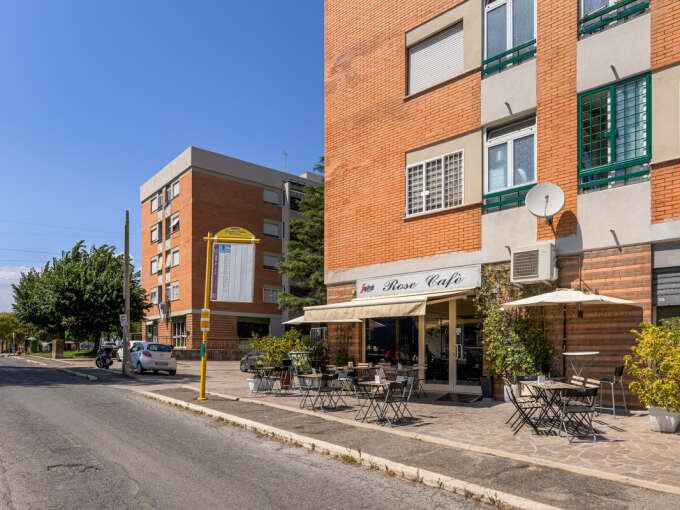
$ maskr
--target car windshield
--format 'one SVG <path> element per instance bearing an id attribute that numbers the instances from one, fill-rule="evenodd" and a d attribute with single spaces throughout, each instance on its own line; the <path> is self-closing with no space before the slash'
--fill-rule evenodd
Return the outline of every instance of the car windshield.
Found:
<path id="1" fill-rule="evenodd" d="M 149 351 L 162 352 L 171 352 L 172 350 L 172 346 L 165 344 L 149 344 L 147 348 Z"/>

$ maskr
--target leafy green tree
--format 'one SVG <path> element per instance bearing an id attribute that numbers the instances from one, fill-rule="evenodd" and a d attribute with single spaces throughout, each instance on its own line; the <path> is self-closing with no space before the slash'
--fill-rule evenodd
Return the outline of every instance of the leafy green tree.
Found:
<path id="1" fill-rule="evenodd" d="M 302 218 L 292 218 L 290 222 L 291 240 L 287 242 L 287 249 L 286 260 L 279 264 L 279 271 L 289 278 L 292 287 L 296 289 L 295 293 L 279 292 L 279 304 L 294 311 L 301 311 L 306 306 L 316 305 L 325 303 L 326 295 L 323 272 L 324 264 L 324 190 L 323 186 L 308 185 L 303 188 L 304 197 L 299 201 L 299 208 Z M 323 168 L 323 157 L 317 166 Z"/>
<path id="2" fill-rule="evenodd" d="M 19 319 L 47 330 L 50 334 L 65 338 L 67 330 L 75 338 L 90 338 L 97 348 L 102 334 L 120 330 L 118 315 L 124 310 L 123 283 L 123 256 L 114 254 L 115 248 L 107 244 L 86 250 L 81 240 L 71 250 L 63 252 L 61 258 L 55 258 L 40 271 L 32 270 L 22 274 L 18 283 L 14 286 L 14 311 Z M 131 320 L 141 320 L 144 311 L 150 307 L 140 281 L 140 274 L 131 268 L 130 296 L 131 308 Z"/>

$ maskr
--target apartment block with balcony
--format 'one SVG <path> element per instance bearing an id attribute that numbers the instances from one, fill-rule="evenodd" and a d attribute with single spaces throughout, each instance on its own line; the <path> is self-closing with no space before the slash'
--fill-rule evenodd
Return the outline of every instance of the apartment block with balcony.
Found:
<path id="1" fill-rule="evenodd" d="M 633 342 L 630 330 L 645 321 L 680 315 L 680 3 L 667 0 L 573 0 L 543 3 L 536 0 L 383 1 L 329 0 L 325 5 L 326 280 L 330 306 L 305 310 L 307 320 L 350 318 L 362 323 L 329 324 L 330 341 L 360 361 L 423 362 L 426 388 L 474 393 L 485 370 L 473 299 L 485 266 L 508 265 L 524 253 L 547 253 L 529 269 L 530 274 L 546 264 L 552 282 L 635 301 L 635 309 L 603 307 L 578 318 L 576 308 L 568 311 L 570 350 L 599 350 L 591 375 L 609 378 Z M 549 225 L 525 208 L 525 196 L 536 184 L 549 182 L 561 187 L 566 204 Z M 561 310 L 554 310 L 551 333 L 558 355 L 561 349 Z"/>
<path id="2" fill-rule="evenodd" d="M 278 292 L 290 289 L 290 283 L 278 273 L 277 266 L 285 255 L 285 244 L 290 235 L 290 218 L 296 215 L 296 205 L 306 184 L 323 184 L 322 177 L 311 173 L 294 175 L 190 146 L 140 187 L 142 259 L 142 283 L 153 306 L 147 313 L 143 330 L 143 339 L 171 344 L 178 350 L 187 351 L 179 355 L 196 357 L 201 341 L 200 310 L 203 306 L 205 278 L 205 236 L 231 226 L 244 227 L 262 241 L 256 247 L 254 302 L 250 303 L 213 302 L 208 347 L 211 357 L 222 359 L 237 359 L 248 347 L 247 340 L 253 334 L 281 334 L 288 312 L 278 307 Z"/>

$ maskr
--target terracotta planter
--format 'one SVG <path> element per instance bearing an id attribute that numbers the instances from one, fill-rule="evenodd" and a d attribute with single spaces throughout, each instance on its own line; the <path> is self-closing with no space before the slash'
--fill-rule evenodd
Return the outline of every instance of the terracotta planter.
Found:
<path id="1" fill-rule="evenodd" d="M 654 431 L 665 433 L 674 433 L 680 424 L 680 412 L 668 412 L 664 407 L 648 406 L 651 429 Z"/>

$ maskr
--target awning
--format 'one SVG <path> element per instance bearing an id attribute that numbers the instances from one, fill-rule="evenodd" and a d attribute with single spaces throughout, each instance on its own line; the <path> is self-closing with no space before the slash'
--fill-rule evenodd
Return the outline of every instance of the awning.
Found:
<path id="1" fill-rule="evenodd" d="M 454 292 L 448 291 L 421 294 L 397 295 L 368 298 L 356 298 L 350 301 L 339 303 L 308 307 L 304 309 L 304 322 L 327 322 L 335 320 L 360 319 L 379 317 L 419 316 L 425 314 L 425 310 L 428 300 L 434 300 L 453 297 L 467 293 L 475 287 L 458 289 Z"/>
<path id="2" fill-rule="evenodd" d="M 330 320 L 326 321 L 306 321 L 304 315 L 291 319 L 282 323 L 284 325 L 292 325 L 314 323 L 322 322 L 327 323 L 360 323 L 361 321 L 357 319 Z"/>

